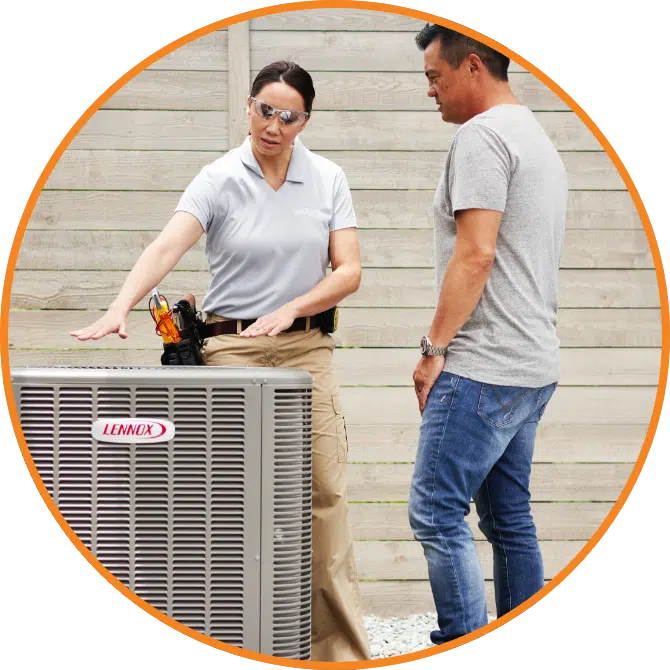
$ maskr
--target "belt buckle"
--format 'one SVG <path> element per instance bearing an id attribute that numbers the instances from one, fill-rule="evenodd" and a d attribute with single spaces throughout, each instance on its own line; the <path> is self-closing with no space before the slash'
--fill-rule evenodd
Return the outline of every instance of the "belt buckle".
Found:
<path id="1" fill-rule="evenodd" d="M 311 328 L 311 318 L 310 316 L 306 316 L 305 323 L 305 332 L 308 332 Z"/>

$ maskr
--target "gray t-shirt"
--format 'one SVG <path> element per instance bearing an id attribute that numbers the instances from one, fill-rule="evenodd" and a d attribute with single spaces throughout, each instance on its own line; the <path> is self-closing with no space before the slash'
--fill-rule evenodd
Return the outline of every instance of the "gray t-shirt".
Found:
<path id="1" fill-rule="evenodd" d="M 311 290 L 324 278 L 329 260 L 329 232 L 357 226 L 347 180 L 341 168 L 334 163 L 310 151 L 296 137 L 285 183 L 276 193 L 265 180 L 247 137 L 243 144 L 202 169 L 183 194 L 175 211 L 186 211 L 198 219 L 207 235 L 206 253 L 212 278 L 203 303 L 203 311 L 234 319 L 251 319 L 263 316 Z"/>
<path id="2" fill-rule="evenodd" d="M 453 141 L 434 201 L 437 291 L 439 295 L 447 264 L 453 253 L 456 237 L 455 212 L 467 209 L 487 209 L 503 212 L 497 241 L 494 265 L 480 300 L 471 316 L 449 345 L 445 366 L 446 371 L 484 383 L 514 386 L 541 387 L 559 380 L 559 340 L 556 332 L 558 267 L 563 246 L 567 197 L 567 175 L 560 156 L 530 110 L 522 105 L 498 105 L 475 117 L 460 127 Z"/>

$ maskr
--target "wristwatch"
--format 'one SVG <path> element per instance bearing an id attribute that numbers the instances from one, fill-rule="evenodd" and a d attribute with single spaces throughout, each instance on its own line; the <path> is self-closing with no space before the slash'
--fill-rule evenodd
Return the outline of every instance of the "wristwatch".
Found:
<path id="1" fill-rule="evenodd" d="M 424 336 L 421 341 L 420 347 L 421 355 L 424 356 L 446 356 L 448 347 L 434 347 L 428 337 Z"/>

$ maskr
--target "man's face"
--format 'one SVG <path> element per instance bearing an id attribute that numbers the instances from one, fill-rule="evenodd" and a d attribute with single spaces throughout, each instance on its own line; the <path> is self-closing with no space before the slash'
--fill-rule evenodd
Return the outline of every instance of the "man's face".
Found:
<path id="1" fill-rule="evenodd" d="M 438 37 L 430 43 L 424 52 L 424 69 L 428 84 L 428 96 L 435 99 L 442 117 L 443 121 L 459 124 L 466 122 L 472 116 L 470 112 L 472 91 L 472 80 L 470 76 L 468 60 L 466 58 L 459 68 L 454 69 L 441 55 L 441 42 Z"/>

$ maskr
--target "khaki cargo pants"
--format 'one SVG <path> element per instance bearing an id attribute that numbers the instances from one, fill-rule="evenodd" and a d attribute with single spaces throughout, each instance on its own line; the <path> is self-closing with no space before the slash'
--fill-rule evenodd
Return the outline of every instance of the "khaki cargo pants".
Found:
<path id="1" fill-rule="evenodd" d="M 314 377 L 313 396 L 313 499 L 312 636 L 312 661 L 343 661 L 366 660 L 370 658 L 369 643 L 363 622 L 347 507 L 346 478 L 347 442 L 339 392 L 332 362 L 334 339 L 317 329 L 280 334 L 275 337 L 240 338 L 236 335 L 222 335 L 207 339 L 202 350 L 206 365 L 302 368 Z M 214 315 L 209 318 L 209 322 L 223 319 Z"/>

